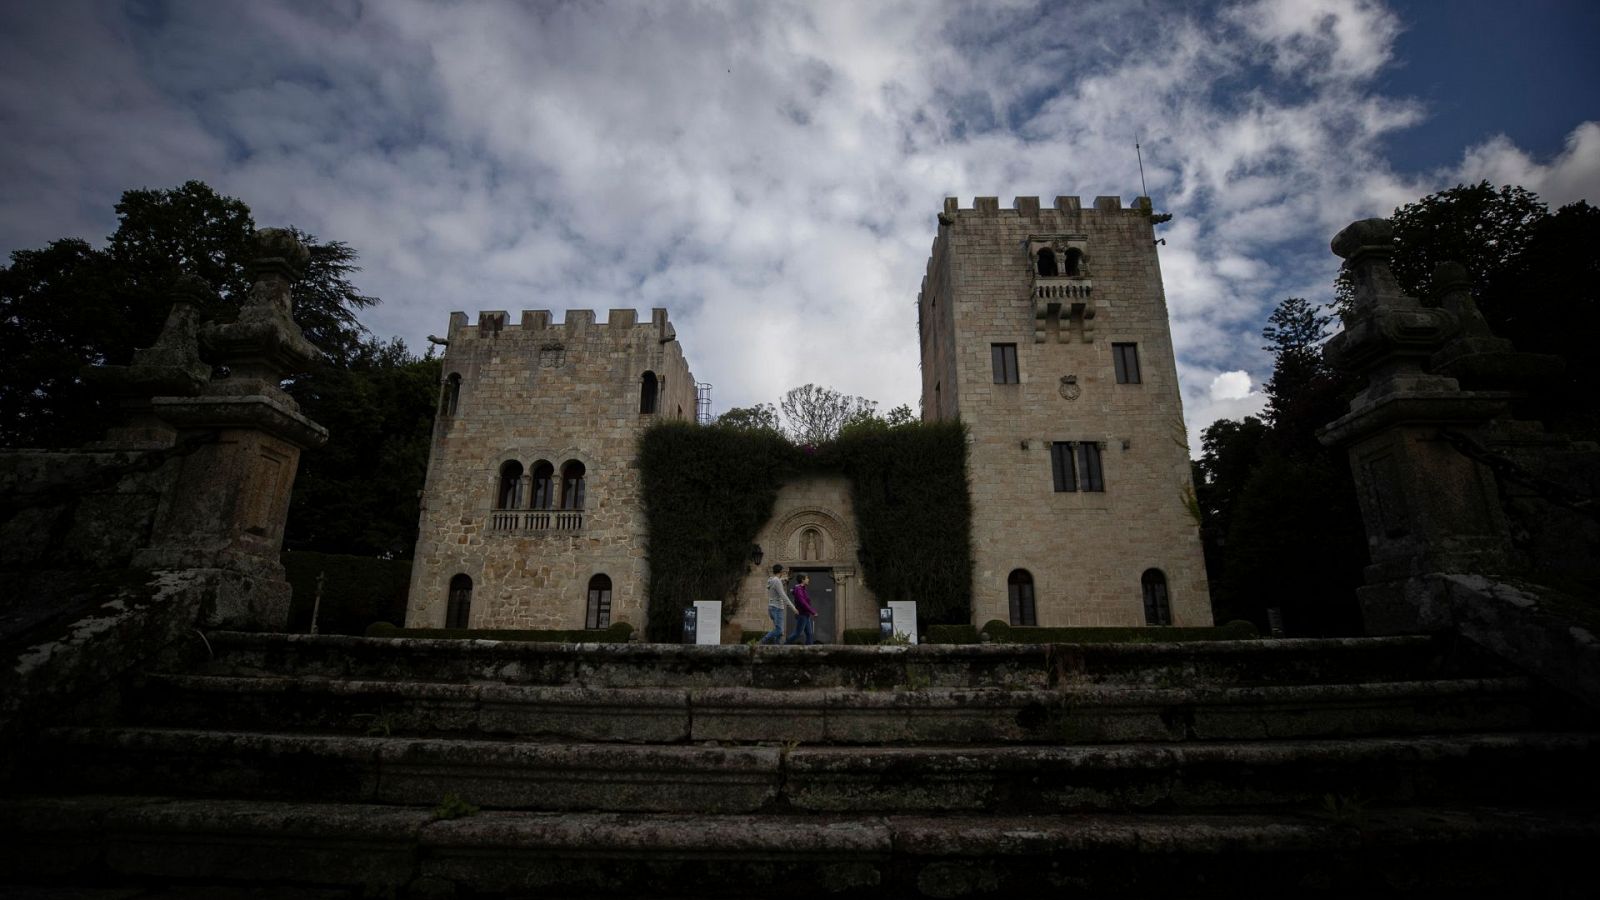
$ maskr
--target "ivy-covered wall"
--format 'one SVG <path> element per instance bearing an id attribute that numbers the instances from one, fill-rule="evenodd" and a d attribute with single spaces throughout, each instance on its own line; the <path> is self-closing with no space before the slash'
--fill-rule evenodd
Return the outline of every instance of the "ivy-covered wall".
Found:
<path id="1" fill-rule="evenodd" d="M 867 585 L 881 600 L 916 599 L 924 623 L 969 623 L 971 588 L 970 501 L 965 476 L 965 429 L 958 423 L 915 423 L 892 426 L 875 419 L 846 428 L 837 440 L 818 448 L 797 448 L 776 431 L 669 422 L 652 427 L 641 436 L 639 460 L 650 547 L 649 640 L 678 641 L 681 610 L 699 599 L 727 598 L 736 590 L 750 563 L 753 539 L 771 515 L 780 485 L 788 478 L 810 471 L 839 472 L 851 479 L 862 575 Z"/>

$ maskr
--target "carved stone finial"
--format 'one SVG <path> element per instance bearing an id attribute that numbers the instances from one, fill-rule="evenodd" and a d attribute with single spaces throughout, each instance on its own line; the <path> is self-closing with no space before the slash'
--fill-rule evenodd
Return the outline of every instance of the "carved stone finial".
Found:
<path id="1" fill-rule="evenodd" d="M 296 280 L 303 275 L 310 259 L 310 252 L 290 229 L 269 228 L 256 231 L 254 240 L 256 252 L 250 263 L 250 276 L 257 279 L 264 271 L 281 269 L 285 277 Z"/>
<path id="2" fill-rule="evenodd" d="M 1388 253 L 1393 244 L 1393 225 L 1385 218 L 1370 218 L 1351 223 L 1335 235 L 1330 244 L 1333 254 L 1350 261 L 1363 251 Z"/>
<path id="3" fill-rule="evenodd" d="M 287 375 L 302 369 L 321 354 L 317 347 L 307 341 L 292 316 L 292 291 L 294 282 L 303 274 L 311 256 L 307 248 L 289 230 L 272 228 L 256 232 L 257 256 L 248 267 L 254 283 L 235 323 L 207 327 L 202 333 L 206 344 L 218 362 L 229 367 L 234 373 L 227 383 L 214 386 L 214 390 L 224 393 L 264 393 L 276 396 L 292 406 L 292 402 L 278 390 L 277 383 Z"/>

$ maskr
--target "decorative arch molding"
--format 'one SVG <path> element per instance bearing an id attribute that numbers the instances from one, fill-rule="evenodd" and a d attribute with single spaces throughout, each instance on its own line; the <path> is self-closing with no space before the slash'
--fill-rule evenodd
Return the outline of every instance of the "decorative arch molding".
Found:
<path id="1" fill-rule="evenodd" d="M 817 506 L 805 506 L 791 510 L 775 523 L 772 532 L 780 543 L 782 558 L 791 561 L 835 561 L 854 560 L 856 539 L 855 529 L 831 509 Z M 814 528 L 821 536 L 823 543 L 816 553 L 808 557 L 802 544 L 803 533 Z"/>
<path id="2" fill-rule="evenodd" d="M 556 449 L 527 446 L 503 448 L 494 458 L 493 471 L 498 473 L 499 467 L 508 461 L 516 461 L 521 463 L 526 471 L 540 460 L 551 462 L 558 472 L 563 464 L 569 460 L 575 460 L 583 464 L 587 472 L 593 473 L 598 468 L 590 452 L 574 447 L 567 447 Z"/>

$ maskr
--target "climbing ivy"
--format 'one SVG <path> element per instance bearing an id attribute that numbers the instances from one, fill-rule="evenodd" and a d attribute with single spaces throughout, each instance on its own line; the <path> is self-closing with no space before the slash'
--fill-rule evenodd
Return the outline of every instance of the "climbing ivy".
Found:
<path id="1" fill-rule="evenodd" d="M 881 600 L 915 599 L 925 623 L 965 623 L 970 621 L 970 504 L 965 477 L 966 431 L 959 423 L 913 423 L 891 426 L 881 419 L 866 419 L 846 428 L 836 440 L 819 447 L 797 448 L 776 431 L 670 422 L 651 427 L 641 437 L 639 461 L 650 548 L 649 639 L 656 641 L 678 641 L 681 611 L 699 599 L 731 598 L 749 568 L 754 538 L 772 514 L 779 487 L 787 479 L 810 472 L 838 472 L 851 479 L 862 573 L 867 586 Z"/>
<path id="2" fill-rule="evenodd" d="M 859 542 L 858 557 L 866 584 L 880 601 L 916 600 L 923 625 L 970 623 L 971 548 L 970 531 L 971 508 L 966 478 L 966 430 L 959 422 L 914 423 L 891 427 L 881 420 L 871 420 L 845 429 L 834 443 L 818 452 L 818 463 L 842 471 L 850 480 Z"/>
<path id="3" fill-rule="evenodd" d="M 753 541 L 762 524 L 770 517 L 781 481 L 795 469 L 801 454 L 779 432 L 768 430 L 669 422 L 650 427 L 640 438 L 639 462 L 650 549 L 648 638 L 653 641 L 678 641 L 682 610 L 697 600 L 726 599 L 734 594 L 750 563 Z"/>

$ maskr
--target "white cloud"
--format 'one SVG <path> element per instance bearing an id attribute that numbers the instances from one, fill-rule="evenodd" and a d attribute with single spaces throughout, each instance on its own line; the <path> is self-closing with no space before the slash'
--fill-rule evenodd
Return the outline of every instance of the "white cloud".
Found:
<path id="1" fill-rule="evenodd" d="M 1162 229 L 1161 260 L 1192 438 L 1215 417 L 1259 411 L 1259 391 L 1238 392 L 1242 373 L 1268 370 L 1258 335 L 1265 313 L 1286 296 L 1327 297 L 1336 265 L 1326 240 L 1344 224 L 1465 179 L 1522 182 L 1553 203 L 1595 194 L 1600 125 L 1580 125 L 1559 158 L 1538 163 L 1503 138 L 1468 150 L 1459 171 L 1400 177 L 1377 154 L 1385 138 L 1424 121 L 1423 107 L 1372 87 L 1393 54 L 1399 20 L 1374 0 L 1292 0 L 1238 4 L 1201 12 L 1177 5 L 899 2 L 863 3 L 452 5 L 399 0 L 377 4 L 186 4 L 128 12 L 69 2 L 0 11 L 0 161 L 13 176 L 0 183 L 0 249 L 35 247 L 63 234 L 97 238 L 115 226 L 109 210 L 120 190 L 200 178 L 252 205 L 260 224 L 294 224 L 361 252 L 360 287 L 385 301 L 364 318 L 378 335 L 400 334 L 416 349 L 454 310 L 668 306 L 697 377 L 714 384 L 717 409 L 768 401 L 807 381 L 915 408 L 919 391 L 914 303 L 943 196 L 1136 195 L 1140 176 L 1132 144 L 1140 141 L 1150 192 L 1176 218 Z"/>

